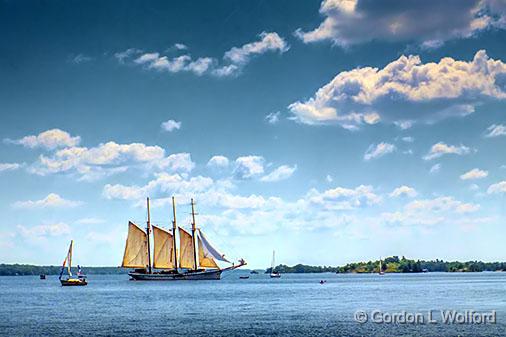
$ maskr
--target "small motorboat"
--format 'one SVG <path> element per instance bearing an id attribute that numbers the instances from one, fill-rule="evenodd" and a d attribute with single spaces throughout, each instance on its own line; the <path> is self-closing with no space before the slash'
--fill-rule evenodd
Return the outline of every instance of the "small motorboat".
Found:
<path id="1" fill-rule="evenodd" d="M 249 279 L 249 276 L 243 275 L 245 276 L 239 276 L 240 279 Z"/>
<path id="2" fill-rule="evenodd" d="M 78 271 L 77 278 L 73 277 L 71 270 L 72 259 L 73 249 L 73 240 L 71 240 L 70 246 L 66 257 L 63 263 L 61 271 L 59 277 L 60 282 L 62 286 L 87 286 L 86 276 L 82 272 L 80 267 L 78 264 Z M 67 278 L 63 278 L 63 272 L 67 269 L 68 273 Z M 66 265 L 68 266 L 65 269 Z"/>
<path id="3" fill-rule="evenodd" d="M 45 280 L 46 279 L 46 275 L 44 274 L 40 274 L 39 278 L 41 279 L 39 280 Z"/>
<path id="4" fill-rule="evenodd" d="M 252 274 L 259 274 L 259 272 L 255 270 L 253 270 L 249 273 Z"/>

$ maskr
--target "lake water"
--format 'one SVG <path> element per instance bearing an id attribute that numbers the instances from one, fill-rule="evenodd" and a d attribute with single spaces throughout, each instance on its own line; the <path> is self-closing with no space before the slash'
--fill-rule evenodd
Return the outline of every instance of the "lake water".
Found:
<path id="1" fill-rule="evenodd" d="M 367 275 L 305 274 L 285 274 L 279 279 L 270 279 L 266 274 L 252 275 L 246 280 L 239 279 L 240 271 L 224 274 L 222 281 L 130 282 L 127 275 L 90 275 L 88 287 L 61 287 L 56 276 L 50 276 L 45 280 L 39 280 L 38 276 L 0 277 L 0 334 L 8 336 L 70 335 L 193 336 L 491 336 L 506 336 L 506 273 L 447 273 Z M 369 322 L 361 324 L 353 320 L 356 310 L 363 310 L 370 315 L 374 309 L 389 314 L 405 311 L 426 313 L 431 309 L 435 311 L 433 319 L 440 321 L 432 324 L 392 324 Z M 496 324 L 445 324 L 441 322 L 440 310 L 466 310 L 484 312 L 496 310 Z M 328 280 L 323 286 L 318 283 L 320 279 Z"/>

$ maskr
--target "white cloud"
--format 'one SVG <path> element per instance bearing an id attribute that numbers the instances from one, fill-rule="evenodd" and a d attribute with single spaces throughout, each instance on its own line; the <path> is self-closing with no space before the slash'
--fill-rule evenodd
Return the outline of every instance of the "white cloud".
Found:
<path id="1" fill-rule="evenodd" d="M 187 153 L 172 154 L 166 157 L 164 149 L 158 146 L 151 146 L 140 143 L 121 144 L 111 141 L 91 148 L 83 147 L 69 147 L 57 150 L 49 156 L 45 155 L 41 155 L 36 163 L 29 168 L 29 172 L 40 175 L 45 175 L 57 173 L 76 173 L 80 176 L 80 180 L 88 181 L 97 179 L 114 174 L 124 172 L 130 167 L 139 166 L 142 168 L 149 168 L 166 169 L 181 172 L 189 172 L 194 168 L 195 164 L 191 161 L 191 156 Z"/>
<path id="2" fill-rule="evenodd" d="M 59 236 L 70 234 L 70 228 L 67 224 L 63 223 L 56 223 L 54 224 L 49 224 L 39 225 L 31 227 L 27 227 L 22 225 L 17 226 L 21 235 L 27 238 L 37 238 L 50 236 L 54 237 Z"/>
<path id="3" fill-rule="evenodd" d="M 404 185 L 393 190 L 389 195 L 391 197 L 399 197 L 404 195 L 410 197 L 416 197 L 418 193 L 416 191 L 414 188 Z"/>
<path id="4" fill-rule="evenodd" d="M 83 54 L 78 54 L 72 58 L 71 62 L 75 64 L 79 64 L 88 62 L 92 61 L 92 58 Z"/>
<path id="5" fill-rule="evenodd" d="M 369 206 L 377 204 L 381 202 L 381 197 L 374 193 L 374 187 L 370 186 L 361 185 L 353 189 L 338 187 L 321 192 L 315 189 L 310 190 L 306 196 L 306 199 L 309 203 L 322 206 L 326 209 L 333 210 L 347 210 L 369 205 Z"/>
<path id="6" fill-rule="evenodd" d="M 279 110 L 278 112 L 269 113 L 265 118 L 265 119 L 268 123 L 273 125 L 277 123 L 278 123 L 280 114 Z"/>
<path id="7" fill-rule="evenodd" d="M 194 59 L 188 54 L 171 57 L 163 55 L 157 52 L 149 52 L 141 54 L 138 49 L 130 49 L 124 52 L 115 54 L 119 62 L 123 63 L 135 56 L 133 60 L 133 64 L 140 65 L 148 69 L 152 69 L 163 72 L 177 73 L 182 72 L 189 72 L 199 76 L 207 74 L 219 77 L 232 76 L 237 74 L 250 61 L 253 56 L 263 54 L 267 52 L 275 52 L 284 53 L 290 48 L 284 39 L 274 32 L 264 32 L 259 35 L 259 40 L 254 42 L 248 43 L 240 47 L 234 47 L 224 53 L 222 65 L 217 58 L 209 57 L 202 57 Z M 177 44 L 173 46 L 179 50 L 187 50 L 186 46 L 181 44 Z"/>
<path id="8" fill-rule="evenodd" d="M 402 140 L 405 142 L 411 143 L 414 142 L 414 138 L 410 136 L 405 136 L 407 137 L 402 137 Z"/>
<path id="9" fill-rule="evenodd" d="M 415 42 L 420 44 L 425 48 L 436 48 L 442 45 L 447 40 L 473 37 L 477 33 L 491 27 L 505 28 L 506 9 L 502 1 L 492 0 L 474 0 L 462 2 L 443 1 L 431 0 L 420 2 L 405 1 L 392 3 L 387 1 L 341 0 L 324 0 L 321 4 L 320 13 L 324 18 L 323 22 L 312 31 L 304 32 L 299 28 L 294 34 L 306 43 L 329 40 L 338 45 L 345 47 L 375 40 Z"/>
<path id="10" fill-rule="evenodd" d="M 411 202 L 405 206 L 406 210 L 410 211 L 429 212 L 434 212 L 453 211 L 458 213 L 462 213 L 475 212 L 479 210 L 480 206 L 476 204 L 461 202 L 463 201 L 455 200 L 453 197 L 444 196 L 433 199 L 428 199 L 416 200 Z"/>
<path id="11" fill-rule="evenodd" d="M 479 168 L 475 168 L 461 175 L 460 178 L 462 180 L 467 180 L 480 179 L 484 178 L 488 176 L 488 171 L 477 169 Z"/>
<path id="12" fill-rule="evenodd" d="M 327 175 L 326 177 L 326 181 L 329 183 L 333 182 L 334 179 L 333 178 L 331 175 Z"/>
<path id="13" fill-rule="evenodd" d="M 166 131 L 171 132 L 175 130 L 179 130 L 181 127 L 182 123 L 171 119 L 161 124 L 161 128 Z"/>
<path id="14" fill-rule="evenodd" d="M 414 121 L 410 120 L 400 120 L 396 121 L 393 121 L 394 125 L 398 126 L 401 130 L 406 130 L 412 127 L 414 123 Z"/>
<path id="15" fill-rule="evenodd" d="M 262 177 L 260 180 L 264 182 L 276 182 L 282 180 L 284 180 L 290 178 L 296 170 L 297 169 L 297 165 L 295 165 L 291 167 L 287 165 L 284 165 L 280 166 L 270 173 Z"/>
<path id="16" fill-rule="evenodd" d="M 189 153 L 175 153 L 177 154 L 172 154 L 165 158 L 157 162 L 152 163 L 148 164 L 157 166 L 161 169 L 168 170 L 172 172 L 191 172 L 195 167 L 195 163 L 193 162 Z"/>
<path id="17" fill-rule="evenodd" d="M 228 51 L 224 55 L 224 59 L 229 61 L 233 64 L 244 64 L 249 62 L 251 57 L 255 55 L 263 54 L 269 51 L 276 51 L 282 53 L 288 51 L 289 47 L 285 40 L 276 33 L 272 33 L 262 32 L 259 36 L 261 41 L 257 41 L 250 43 L 248 43 L 240 47 L 234 47 Z"/>
<path id="18" fill-rule="evenodd" d="M 435 164 L 431 167 L 429 172 L 432 174 L 438 173 L 439 172 L 441 168 L 441 164 L 440 163 L 436 163 L 438 164 Z"/>
<path id="19" fill-rule="evenodd" d="M 379 158 L 389 153 L 393 153 L 396 149 L 395 145 L 387 143 L 381 142 L 383 143 L 375 144 L 371 144 L 367 150 L 364 155 L 364 160 L 369 161 L 369 160 Z"/>
<path id="20" fill-rule="evenodd" d="M 224 168 L 229 166 L 229 160 L 227 157 L 220 155 L 215 155 L 208 161 L 207 166 L 209 167 Z"/>
<path id="21" fill-rule="evenodd" d="M 506 193 L 506 181 L 502 181 L 497 183 L 496 183 L 489 186 L 487 190 L 487 193 L 490 194 L 495 194 Z"/>
<path id="22" fill-rule="evenodd" d="M 41 147 L 49 150 L 53 150 L 57 148 L 66 147 L 70 147 L 75 146 L 79 144 L 81 140 L 79 136 L 72 137 L 68 132 L 57 129 L 52 129 L 39 133 L 41 134 L 26 136 L 17 140 L 5 139 L 4 142 L 22 145 L 29 148 L 36 148 Z"/>
<path id="23" fill-rule="evenodd" d="M 488 138 L 494 137 L 503 136 L 505 136 L 506 134 L 506 126 L 501 124 L 494 124 L 487 128 L 488 133 L 484 136 Z"/>
<path id="24" fill-rule="evenodd" d="M 22 201 L 17 201 L 11 205 L 15 208 L 25 209 L 44 208 L 55 208 L 59 207 L 64 208 L 70 208 L 78 206 L 83 203 L 80 201 L 75 201 L 67 200 L 55 193 L 51 193 L 42 199 L 33 201 L 32 200 Z"/>
<path id="25" fill-rule="evenodd" d="M 467 203 L 460 201 L 448 196 L 444 196 L 431 199 L 424 199 L 412 201 L 405 205 L 401 211 L 389 212 L 385 212 L 381 214 L 381 218 L 385 223 L 390 224 L 416 225 L 431 226 L 438 224 L 451 223 L 455 223 L 462 220 L 459 216 L 465 215 L 465 219 L 473 221 L 469 217 L 469 213 L 475 213 L 480 209 L 480 205 L 471 203 Z"/>
<path id="26" fill-rule="evenodd" d="M 143 64 L 155 61 L 156 60 L 159 58 L 159 53 L 146 53 L 141 55 L 136 59 L 133 61 L 138 64 Z"/>
<path id="27" fill-rule="evenodd" d="M 433 145 L 430 150 L 428 154 L 423 157 L 424 160 L 430 160 L 435 159 L 447 154 L 464 155 L 468 154 L 472 151 L 470 148 L 463 145 L 456 146 L 447 144 L 442 142 L 440 142 Z"/>
<path id="28" fill-rule="evenodd" d="M 305 101 L 297 101 L 288 106 L 296 121 L 307 124 L 337 124 L 350 130 L 368 122 L 370 113 L 378 114 L 378 119 L 386 123 L 395 123 L 404 128 L 411 126 L 416 122 L 433 123 L 449 117 L 466 116 L 474 112 L 474 104 L 485 98 L 506 99 L 506 91 L 501 79 L 506 75 L 506 64 L 499 60 L 490 59 L 484 50 L 477 52 L 472 62 L 460 61 L 447 57 L 442 59 L 437 63 L 432 62 L 423 64 L 419 56 L 402 56 L 381 69 L 369 67 L 364 67 L 342 72 L 316 92 L 314 96 Z M 462 97 L 469 103 L 462 104 Z"/>
<path id="29" fill-rule="evenodd" d="M 122 64 L 125 63 L 126 60 L 132 57 L 137 54 L 142 53 L 142 50 L 134 48 L 130 48 L 126 50 L 123 50 L 125 51 L 115 53 L 114 56 L 118 61 L 118 62 Z"/>
<path id="30" fill-rule="evenodd" d="M 109 184 L 105 185 L 103 192 L 103 196 L 108 199 L 139 200 L 149 196 L 156 198 L 159 196 L 168 196 L 178 194 L 182 194 L 189 195 L 205 191 L 212 187 L 214 183 L 213 179 L 206 177 L 199 176 L 193 177 L 187 179 L 178 174 L 159 173 L 155 175 L 155 179 L 143 186 L 130 185 L 129 186 L 118 184 L 113 185 Z"/>
<path id="31" fill-rule="evenodd" d="M 239 157 L 235 160 L 235 164 L 234 173 L 235 177 L 239 179 L 249 179 L 260 176 L 264 173 L 264 163 L 265 161 L 263 157 L 250 155 L 251 156 L 245 156 Z"/>
<path id="32" fill-rule="evenodd" d="M 187 50 L 188 48 L 185 44 L 179 43 L 175 43 L 174 45 L 174 49 L 175 48 L 178 50 Z"/>
<path id="33" fill-rule="evenodd" d="M 476 184 L 471 184 L 469 187 L 469 188 L 471 191 L 475 191 L 479 190 L 479 186 Z"/>
<path id="34" fill-rule="evenodd" d="M 22 165 L 23 164 L 15 163 L 0 163 L 0 172 L 6 171 L 10 171 L 19 169 Z"/>

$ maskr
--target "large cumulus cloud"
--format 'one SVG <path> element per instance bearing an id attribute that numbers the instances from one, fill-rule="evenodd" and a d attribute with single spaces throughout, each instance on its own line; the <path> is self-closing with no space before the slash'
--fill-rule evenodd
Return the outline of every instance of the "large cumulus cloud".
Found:
<path id="1" fill-rule="evenodd" d="M 403 56 L 382 68 L 364 67 L 342 72 L 316 92 L 314 96 L 307 100 L 294 102 L 288 107 L 297 121 L 308 124 L 336 123 L 347 128 L 355 128 L 363 124 L 374 124 L 380 121 L 395 123 L 399 125 L 411 125 L 417 122 L 432 123 L 442 119 L 454 116 L 464 116 L 474 112 L 474 105 L 484 98 L 501 99 L 506 98 L 506 64 L 499 60 L 490 59 L 484 50 L 479 50 L 471 61 L 462 61 L 447 57 L 436 63 L 422 63 L 420 56 Z"/>
<path id="2" fill-rule="evenodd" d="M 417 42 L 427 47 L 436 47 L 450 39 L 471 37 L 478 32 L 491 27 L 506 28 L 506 6 L 503 0 L 428 0 L 424 1 L 412 0 L 397 1 L 393 0 L 323 0 L 319 11 L 325 20 L 316 28 L 305 32 L 301 29 L 297 30 L 296 34 L 306 43 L 329 40 L 338 45 L 345 46 L 376 40 Z"/>

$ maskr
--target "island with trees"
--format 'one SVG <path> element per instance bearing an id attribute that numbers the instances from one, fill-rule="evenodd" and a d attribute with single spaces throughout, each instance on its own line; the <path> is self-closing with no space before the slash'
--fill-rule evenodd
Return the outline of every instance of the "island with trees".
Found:
<path id="1" fill-rule="evenodd" d="M 432 272 L 471 272 L 494 271 L 506 271 L 506 262 L 490 262 L 474 261 L 460 262 L 456 261 L 450 262 L 438 259 L 434 260 L 417 260 L 407 259 L 404 257 L 393 256 L 382 259 L 382 271 L 386 273 L 409 273 Z M 324 272 L 347 273 L 378 273 L 380 263 L 379 259 L 374 261 L 350 263 L 340 267 L 322 266 L 312 266 L 300 264 L 291 267 L 286 265 L 281 264 L 273 269 L 281 273 L 320 273 Z M 271 269 L 269 267 L 265 273 L 270 273 Z"/>

